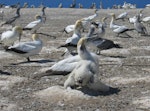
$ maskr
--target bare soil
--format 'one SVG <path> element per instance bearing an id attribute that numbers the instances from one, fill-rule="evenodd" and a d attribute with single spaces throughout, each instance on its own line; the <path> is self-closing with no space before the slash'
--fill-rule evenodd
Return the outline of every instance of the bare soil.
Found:
<path id="1" fill-rule="evenodd" d="M 41 35 L 40 39 L 41 38 L 44 42 L 44 46 L 40 54 L 35 56 L 31 57 L 31 60 L 38 60 L 38 62 L 34 62 L 30 63 L 26 62 L 26 59 L 8 53 L 1 49 L 0 52 L 0 99 L 0 111 L 150 111 L 150 45 L 150 36 L 141 36 L 135 31 L 127 33 L 134 38 L 115 37 L 117 36 L 109 29 L 109 25 L 106 29 L 106 35 L 103 37 L 112 40 L 119 44 L 124 48 L 120 49 L 114 49 L 106 50 L 101 52 L 102 55 L 99 55 L 100 71 L 99 77 L 102 82 L 112 87 L 112 91 L 105 93 L 99 93 L 95 95 L 87 94 L 83 92 L 78 91 L 74 90 L 77 95 L 70 95 L 62 90 L 58 90 L 60 85 L 62 88 L 62 86 L 67 77 L 68 76 L 46 76 L 39 79 L 33 79 L 32 76 L 36 73 L 42 68 L 49 67 L 58 61 L 64 58 L 61 55 L 65 49 L 57 49 L 58 45 L 65 43 L 65 41 L 71 34 L 66 34 L 61 32 L 65 26 L 70 24 L 74 24 L 76 20 L 85 17 L 92 15 L 95 11 L 91 9 L 59 9 L 47 8 L 46 11 L 47 19 L 46 23 L 41 26 L 37 31 L 48 34 L 52 36 L 57 36 L 55 38 L 48 36 Z M 34 20 L 34 16 L 41 13 L 41 10 L 37 8 L 38 9 L 21 9 L 21 18 L 14 24 L 24 26 Z M 123 10 L 119 10 L 115 9 L 113 10 L 110 9 L 106 10 L 98 10 L 98 17 L 94 20 L 100 20 L 103 16 L 108 16 L 107 22 L 110 23 L 110 17 L 109 13 L 113 12 L 117 15 L 125 11 L 128 12 L 130 17 L 132 17 L 141 9 Z M 31 40 L 31 31 L 24 32 L 21 42 L 22 41 L 27 41 Z M 11 17 L 14 13 L 14 11 L 10 9 L 5 9 L 5 18 Z M 115 22 L 118 24 L 123 24 L 133 29 L 133 24 L 128 23 L 128 21 L 122 21 L 120 20 Z M 11 26 L 7 25 L 0 28 L 0 32 L 2 32 L 9 29 Z M 143 16 L 149 16 L 150 9 L 144 9 Z M 150 27 L 144 24 L 149 32 L 150 32 Z"/>

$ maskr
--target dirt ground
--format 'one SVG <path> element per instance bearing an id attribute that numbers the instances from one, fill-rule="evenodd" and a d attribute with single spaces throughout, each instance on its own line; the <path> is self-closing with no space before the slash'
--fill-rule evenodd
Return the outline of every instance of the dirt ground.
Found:
<path id="1" fill-rule="evenodd" d="M 99 67 L 100 71 L 99 76 L 100 80 L 104 83 L 108 85 L 113 88 L 109 92 L 105 93 L 100 92 L 95 94 L 85 93 L 81 91 L 75 90 L 70 91 L 66 91 L 61 87 L 68 76 L 46 76 L 39 79 L 33 79 L 32 76 L 39 72 L 40 69 L 52 66 L 56 62 L 64 58 L 61 55 L 65 49 L 56 49 L 59 45 L 64 43 L 67 37 L 72 36 L 61 32 L 66 25 L 73 24 L 78 19 L 89 16 L 93 14 L 94 10 L 90 9 L 59 9 L 47 8 L 46 11 L 47 19 L 46 23 L 41 26 L 37 31 L 48 34 L 57 37 L 55 38 L 48 36 L 41 35 L 40 39 L 41 38 L 44 42 L 44 46 L 40 54 L 35 56 L 31 57 L 31 60 L 38 60 L 38 62 L 34 62 L 30 63 L 26 62 L 26 59 L 8 53 L 1 49 L 0 54 L 0 111 L 150 111 L 150 36 L 141 36 L 135 31 L 127 33 L 133 37 L 131 38 L 118 37 L 109 29 L 109 25 L 106 29 L 106 33 L 104 37 L 105 38 L 112 40 L 119 44 L 124 48 L 120 49 L 115 49 L 105 50 L 100 53 L 103 55 L 99 55 Z M 34 16 L 41 13 L 40 9 L 21 9 L 21 18 L 14 24 L 24 26 L 28 23 L 34 20 Z M 109 17 L 107 20 L 108 25 L 110 21 L 110 17 L 109 13 L 113 12 L 117 15 L 125 11 L 129 12 L 128 13 L 129 17 L 133 17 L 137 12 L 138 14 L 139 9 L 125 10 L 111 10 L 109 9 L 105 10 L 98 10 L 98 17 L 94 20 L 99 20 L 105 16 Z M 24 32 L 21 42 L 22 41 L 29 41 L 31 36 L 31 31 Z M 14 10 L 9 9 L 5 9 L 5 18 L 11 17 L 14 13 Z M 128 23 L 128 21 L 122 21 L 120 20 L 115 22 L 118 24 L 123 24 L 131 28 L 133 27 L 133 24 Z M 150 15 L 150 9 L 144 9 L 143 13 L 144 17 Z M 0 27 L 0 32 L 10 29 L 10 26 L 6 25 L 7 26 Z M 150 28 L 144 23 L 149 33 L 150 35 Z"/>

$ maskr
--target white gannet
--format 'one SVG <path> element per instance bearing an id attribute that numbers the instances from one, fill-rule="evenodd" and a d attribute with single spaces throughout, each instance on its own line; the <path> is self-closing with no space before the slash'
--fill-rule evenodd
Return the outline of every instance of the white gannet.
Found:
<path id="1" fill-rule="evenodd" d="M 119 27 L 120 27 L 120 25 L 116 25 L 114 22 L 114 21 L 116 18 L 115 14 L 113 13 L 109 14 L 113 17 L 112 18 L 110 22 L 110 29 L 115 29 Z"/>
<path id="2" fill-rule="evenodd" d="M 34 28 L 39 26 L 42 22 L 42 17 L 40 15 L 36 15 L 35 17 L 35 21 L 31 22 L 24 27 L 23 30 L 32 30 Z"/>
<path id="3" fill-rule="evenodd" d="M 60 46 L 59 48 L 62 47 L 66 47 L 67 49 L 63 55 L 68 51 L 72 53 L 73 50 L 76 50 L 76 47 L 78 42 L 81 37 L 81 29 L 83 28 L 82 24 L 82 20 L 77 20 L 75 24 L 74 32 L 72 36 L 73 37 L 71 37 L 67 39 L 65 44 Z"/>
<path id="4" fill-rule="evenodd" d="M 22 33 L 22 28 L 18 26 L 14 26 L 16 27 L 13 27 L 11 31 L 7 31 L 3 32 L 1 36 L 1 41 L 0 39 L 1 43 L 5 46 L 8 46 L 13 45 L 15 41 L 19 40 L 20 41 Z"/>
<path id="5" fill-rule="evenodd" d="M 91 54 L 86 48 L 85 44 L 87 40 L 87 38 L 84 38 L 84 37 L 80 39 L 77 45 L 78 56 L 79 55 L 81 59 L 78 63 L 77 63 L 75 68 L 73 70 L 69 75 L 69 76 L 65 82 L 64 85 L 65 88 L 73 88 L 77 86 L 82 87 L 88 87 L 94 89 L 98 90 L 99 91 L 109 91 L 109 87 L 103 84 L 99 81 L 101 84 L 98 85 L 98 87 L 94 87 L 92 88 L 93 84 L 95 84 L 97 82 L 95 77 L 99 72 L 99 64 L 97 60 L 96 62 L 95 59 Z M 98 60 L 98 58 L 96 59 Z"/>
<path id="6" fill-rule="evenodd" d="M 150 26 L 150 16 L 146 17 L 145 16 L 142 20 L 142 22 L 148 24 L 146 25 Z"/>
<path id="7" fill-rule="evenodd" d="M 136 15 L 136 19 L 134 23 L 134 27 L 136 31 L 142 35 L 148 35 L 147 29 L 146 28 L 140 21 L 140 16 L 138 15 Z"/>
<path id="8" fill-rule="evenodd" d="M 20 17 L 20 10 L 21 8 L 19 6 L 16 10 L 15 16 L 9 19 L 0 25 L 2 26 L 6 24 L 10 24 L 13 25 L 13 24 L 16 20 L 17 19 Z"/>
<path id="9" fill-rule="evenodd" d="M 98 15 L 97 11 L 99 10 L 95 9 L 94 12 L 94 14 L 90 16 L 82 18 L 81 20 L 82 20 L 83 29 L 86 29 L 87 27 L 93 19 L 95 19 Z"/>
<path id="10" fill-rule="evenodd" d="M 92 20 L 96 17 L 97 17 L 97 11 L 99 10 L 95 9 L 94 13 L 95 14 L 81 19 L 79 20 L 82 21 L 83 30 L 86 29 L 87 29 L 87 25 L 89 25 Z M 73 31 L 75 27 L 75 24 L 71 24 L 71 25 L 66 26 L 63 31 L 67 33 L 69 33 Z"/>
<path id="11" fill-rule="evenodd" d="M 30 61 L 30 58 L 28 57 L 33 56 L 39 54 L 39 53 L 41 50 L 43 46 L 43 42 L 39 39 L 38 35 L 36 33 L 32 35 L 32 37 L 33 41 L 25 42 L 21 42 L 17 44 L 16 44 L 13 46 L 8 47 L 6 50 L 6 51 L 20 56 L 23 57 L 27 58 L 28 62 Z"/>
<path id="12" fill-rule="evenodd" d="M 132 16 L 134 17 L 128 18 L 129 22 L 129 23 L 134 24 L 134 23 L 136 20 L 136 16 Z M 143 13 L 142 15 L 143 10 L 140 10 L 138 13 L 138 14 L 140 17 L 141 18 L 143 17 Z M 141 21 L 142 21 L 143 20 L 141 20 Z"/>
<path id="13" fill-rule="evenodd" d="M 116 18 L 116 20 L 122 19 L 124 21 L 127 17 L 128 13 L 126 12 L 119 14 Z"/>
<path id="14" fill-rule="evenodd" d="M 115 16 L 115 14 L 113 13 L 111 14 L 112 18 L 110 23 L 110 27 L 113 31 L 114 32 L 117 34 L 118 37 L 120 34 L 123 34 L 127 36 L 128 37 L 132 37 L 125 32 L 130 31 L 134 30 L 135 29 L 130 29 L 127 27 L 122 25 L 118 25 L 114 24 Z"/>
<path id="15" fill-rule="evenodd" d="M 68 33 L 67 34 L 73 31 L 75 27 L 75 25 L 73 24 L 71 25 L 69 25 L 64 28 L 64 32 Z"/>

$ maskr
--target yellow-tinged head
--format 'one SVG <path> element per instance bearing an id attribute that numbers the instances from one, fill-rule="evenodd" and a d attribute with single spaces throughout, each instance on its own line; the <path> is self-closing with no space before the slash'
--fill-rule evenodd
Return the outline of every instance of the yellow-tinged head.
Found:
<path id="1" fill-rule="evenodd" d="M 81 29 L 79 28 L 83 28 L 82 22 L 82 18 L 81 20 L 77 20 L 75 24 L 75 28 L 77 29 L 77 28 Z"/>
<path id="2" fill-rule="evenodd" d="M 22 27 L 18 26 L 14 26 L 16 27 L 13 27 L 13 31 L 16 31 L 20 34 L 22 34 L 23 30 Z"/>
<path id="3" fill-rule="evenodd" d="M 38 34 L 34 33 L 33 35 L 32 33 L 32 40 L 34 41 L 38 39 L 39 39 Z"/>
<path id="4" fill-rule="evenodd" d="M 41 19 L 41 16 L 40 15 L 36 15 L 35 17 L 36 21 L 37 19 Z"/>
<path id="5" fill-rule="evenodd" d="M 80 40 L 78 42 L 77 46 L 85 45 L 83 44 L 87 41 L 86 37 L 84 37 L 80 38 Z"/>
<path id="6" fill-rule="evenodd" d="M 110 13 L 110 14 L 115 20 L 116 17 L 114 13 Z"/>
<path id="7" fill-rule="evenodd" d="M 98 9 L 96 9 L 95 8 L 94 13 L 97 13 Z"/>

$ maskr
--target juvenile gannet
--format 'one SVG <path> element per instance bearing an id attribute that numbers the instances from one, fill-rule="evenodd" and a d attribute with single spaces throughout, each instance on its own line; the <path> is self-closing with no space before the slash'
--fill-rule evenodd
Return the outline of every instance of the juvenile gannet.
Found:
<path id="1" fill-rule="evenodd" d="M 7 31 L 2 33 L 1 38 L 1 42 L 4 46 L 8 46 L 13 45 L 15 41 L 19 40 L 20 41 L 22 33 L 22 28 L 18 26 L 14 26 L 16 27 L 13 27 L 11 31 Z"/>
<path id="2" fill-rule="evenodd" d="M 43 44 L 43 43 L 39 38 L 37 34 L 36 33 L 32 35 L 32 37 L 33 41 L 25 42 L 21 42 L 17 44 L 16 44 L 13 46 L 8 47 L 6 50 L 6 51 L 20 56 L 23 57 L 27 58 L 28 62 L 30 61 L 30 58 L 28 57 L 33 56 L 39 54 L 40 50 L 41 51 Z"/>
<path id="3" fill-rule="evenodd" d="M 87 38 L 84 38 L 84 37 L 80 39 L 77 45 L 77 47 L 78 55 L 79 55 L 81 59 L 77 64 L 75 68 L 73 70 L 69 75 L 69 76 L 65 82 L 64 85 L 65 88 L 73 88 L 77 86 L 82 87 L 87 87 L 91 88 L 92 84 L 96 84 L 95 77 L 99 72 L 99 64 L 97 60 L 96 62 L 95 60 L 91 54 L 86 48 L 85 44 L 87 40 Z M 103 84 L 99 84 L 98 87 L 92 87 L 99 91 L 109 91 L 109 87 Z M 96 59 L 98 60 L 98 58 Z"/>
<path id="4" fill-rule="evenodd" d="M 136 19 L 134 23 L 134 27 L 136 31 L 142 35 L 148 35 L 148 33 L 146 28 L 140 21 L 140 16 L 138 15 L 137 14 Z"/>
<path id="5" fill-rule="evenodd" d="M 23 30 L 31 30 L 36 27 L 38 27 L 38 24 L 39 26 L 42 22 L 42 17 L 40 15 L 36 15 L 35 17 L 35 21 L 31 22 L 24 27 Z"/>
<path id="6" fill-rule="evenodd" d="M 42 12 L 41 17 L 42 15 L 42 20 L 45 24 L 46 20 L 46 16 L 45 11 L 46 7 L 42 7 L 42 11 L 41 9 Z"/>
<path id="7" fill-rule="evenodd" d="M 15 16 L 9 19 L 0 25 L 2 26 L 6 24 L 11 24 L 12 25 L 16 20 L 17 19 L 20 17 L 20 9 L 22 8 L 18 7 L 16 11 L 16 12 Z"/>

